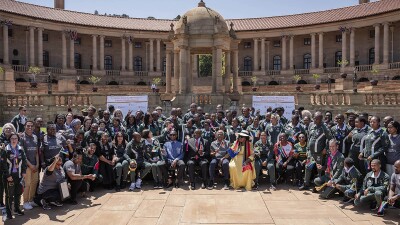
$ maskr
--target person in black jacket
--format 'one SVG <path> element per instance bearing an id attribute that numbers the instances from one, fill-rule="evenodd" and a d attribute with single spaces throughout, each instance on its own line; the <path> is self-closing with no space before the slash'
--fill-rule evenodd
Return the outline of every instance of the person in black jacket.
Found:
<path id="1" fill-rule="evenodd" d="M 194 133 L 194 137 L 189 139 L 188 140 L 185 149 L 187 156 L 187 163 L 189 172 L 190 186 L 191 190 L 195 189 L 195 167 L 200 165 L 202 176 L 202 189 L 206 188 L 207 177 L 208 167 L 208 158 L 210 154 L 208 142 L 205 139 L 201 137 L 202 133 L 200 129 L 196 129 Z"/>

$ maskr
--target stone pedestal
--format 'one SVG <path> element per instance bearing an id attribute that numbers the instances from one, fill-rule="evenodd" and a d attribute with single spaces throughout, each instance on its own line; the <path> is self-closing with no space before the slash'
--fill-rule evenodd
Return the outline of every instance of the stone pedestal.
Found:
<path id="1" fill-rule="evenodd" d="M 347 79 L 339 78 L 335 80 L 335 92 L 352 92 L 353 90 L 353 81 L 351 79 Z"/>
<path id="2" fill-rule="evenodd" d="M 76 91 L 76 80 L 74 79 L 63 79 L 58 81 L 58 92 L 61 93 L 75 93 Z"/>
<path id="3" fill-rule="evenodd" d="M 12 70 L 7 70 L 0 74 L 0 91 L 1 89 L 3 93 L 15 93 L 15 86 L 14 75 L 14 71 Z"/>

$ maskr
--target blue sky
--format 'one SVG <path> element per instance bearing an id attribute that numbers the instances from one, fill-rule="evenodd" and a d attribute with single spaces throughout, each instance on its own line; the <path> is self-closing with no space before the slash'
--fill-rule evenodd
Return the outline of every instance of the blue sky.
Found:
<path id="1" fill-rule="evenodd" d="M 264 17 L 302 13 L 307 12 L 319 11 L 328 9 L 344 7 L 358 4 L 358 0 L 205 0 L 207 6 L 217 11 L 226 19 L 239 18 Z M 107 13 L 110 14 L 127 14 L 131 17 L 145 18 L 149 16 L 152 16 L 158 19 L 172 19 L 179 15 L 183 14 L 190 9 L 195 7 L 200 0 L 123 0 L 65 0 L 66 9 L 76 11 L 92 13 L 96 10 L 101 14 Z M 51 7 L 53 8 L 54 0 L 19 0 L 19 1 Z"/>

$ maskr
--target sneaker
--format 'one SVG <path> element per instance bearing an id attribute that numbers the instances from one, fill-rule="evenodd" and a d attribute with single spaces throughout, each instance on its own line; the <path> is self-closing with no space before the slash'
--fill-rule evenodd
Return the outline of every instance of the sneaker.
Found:
<path id="1" fill-rule="evenodd" d="M 201 185 L 201 189 L 205 189 L 206 187 L 205 183 L 203 182 Z"/>
<path id="2" fill-rule="evenodd" d="M 24 210 L 29 210 L 33 209 L 32 204 L 31 206 L 30 202 L 25 202 L 23 205 Z"/>
<path id="3" fill-rule="evenodd" d="M 14 209 L 14 214 L 19 216 L 23 216 L 24 215 L 24 211 L 23 213 L 20 209 L 16 209 L 15 211 Z"/>
<path id="4" fill-rule="evenodd" d="M 252 188 L 254 190 L 258 190 L 259 184 L 256 182 Z"/>
<path id="5" fill-rule="evenodd" d="M 135 185 L 137 189 L 141 189 L 142 180 L 139 178 L 138 180 L 137 178 Z"/>
<path id="6" fill-rule="evenodd" d="M 135 182 L 132 182 L 129 188 L 130 191 L 134 191 L 134 190 L 136 186 Z"/>
<path id="7" fill-rule="evenodd" d="M 116 185 L 115 190 L 116 192 L 120 192 L 120 186 L 118 185 Z"/>
<path id="8" fill-rule="evenodd" d="M 192 182 L 190 184 L 190 188 L 189 186 L 190 190 L 194 190 L 195 188 L 195 184 L 196 183 Z"/>
<path id="9" fill-rule="evenodd" d="M 45 210 L 50 210 L 51 208 L 47 202 L 43 199 L 41 199 L 40 202 L 42 204 L 42 208 Z"/>
<path id="10" fill-rule="evenodd" d="M 229 185 L 228 184 L 224 184 L 223 190 L 224 189 L 225 190 L 229 190 Z"/>
<path id="11" fill-rule="evenodd" d="M 63 204 L 57 201 L 53 202 L 50 202 L 51 205 L 58 207 L 62 207 L 63 205 Z"/>
<path id="12" fill-rule="evenodd" d="M 38 207 L 40 205 L 36 204 L 33 200 L 32 202 L 29 202 L 32 207 Z"/>
<path id="13" fill-rule="evenodd" d="M 303 185 L 297 189 L 301 190 L 299 191 L 308 190 L 309 190 L 310 187 L 309 186 L 304 184 L 305 185 Z"/>
<path id="14" fill-rule="evenodd" d="M 274 184 L 271 184 L 270 188 L 268 189 L 271 191 L 276 191 L 276 186 L 275 188 Z"/>
<path id="15" fill-rule="evenodd" d="M 214 185 L 214 181 L 211 181 L 211 179 L 207 188 L 208 190 L 212 190 Z"/>

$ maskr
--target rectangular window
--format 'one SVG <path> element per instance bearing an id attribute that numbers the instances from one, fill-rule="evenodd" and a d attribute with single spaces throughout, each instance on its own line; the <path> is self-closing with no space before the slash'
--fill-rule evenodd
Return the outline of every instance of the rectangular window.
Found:
<path id="1" fill-rule="evenodd" d="M 375 30 L 370 30 L 369 33 L 369 37 L 371 38 L 375 38 Z"/>
<path id="2" fill-rule="evenodd" d="M 281 42 L 279 39 L 278 41 L 274 41 L 273 44 L 274 47 L 281 47 Z"/>
<path id="3" fill-rule="evenodd" d="M 43 41 L 44 41 L 48 42 L 49 38 L 49 35 L 45 33 L 43 33 L 42 36 Z"/>
<path id="4" fill-rule="evenodd" d="M 112 40 L 105 40 L 104 45 L 104 47 L 112 47 Z"/>
<path id="5" fill-rule="evenodd" d="M 81 45 L 81 38 L 79 37 L 74 41 L 75 45 Z"/>
<path id="6" fill-rule="evenodd" d="M 311 38 L 304 38 L 304 45 L 311 45 Z"/>
<path id="7" fill-rule="evenodd" d="M 140 42 L 135 42 L 135 48 L 142 48 L 142 43 Z"/>
<path id="8" fill-rule="evenodd" d="M 244 48 L 247 49 L 251 48 L 251 42 L 244 42 Z"/>
<path id="9" fill-rule="evenodd" d="M 336 35 L 336 41 L 337 43 L 342 42 L 342 35 Z"/>
<path id="10" fill-rule="evenodd" d="M 13 37 L 13 29 L 9 28 L 8 31 L 8 37 Z"/>

